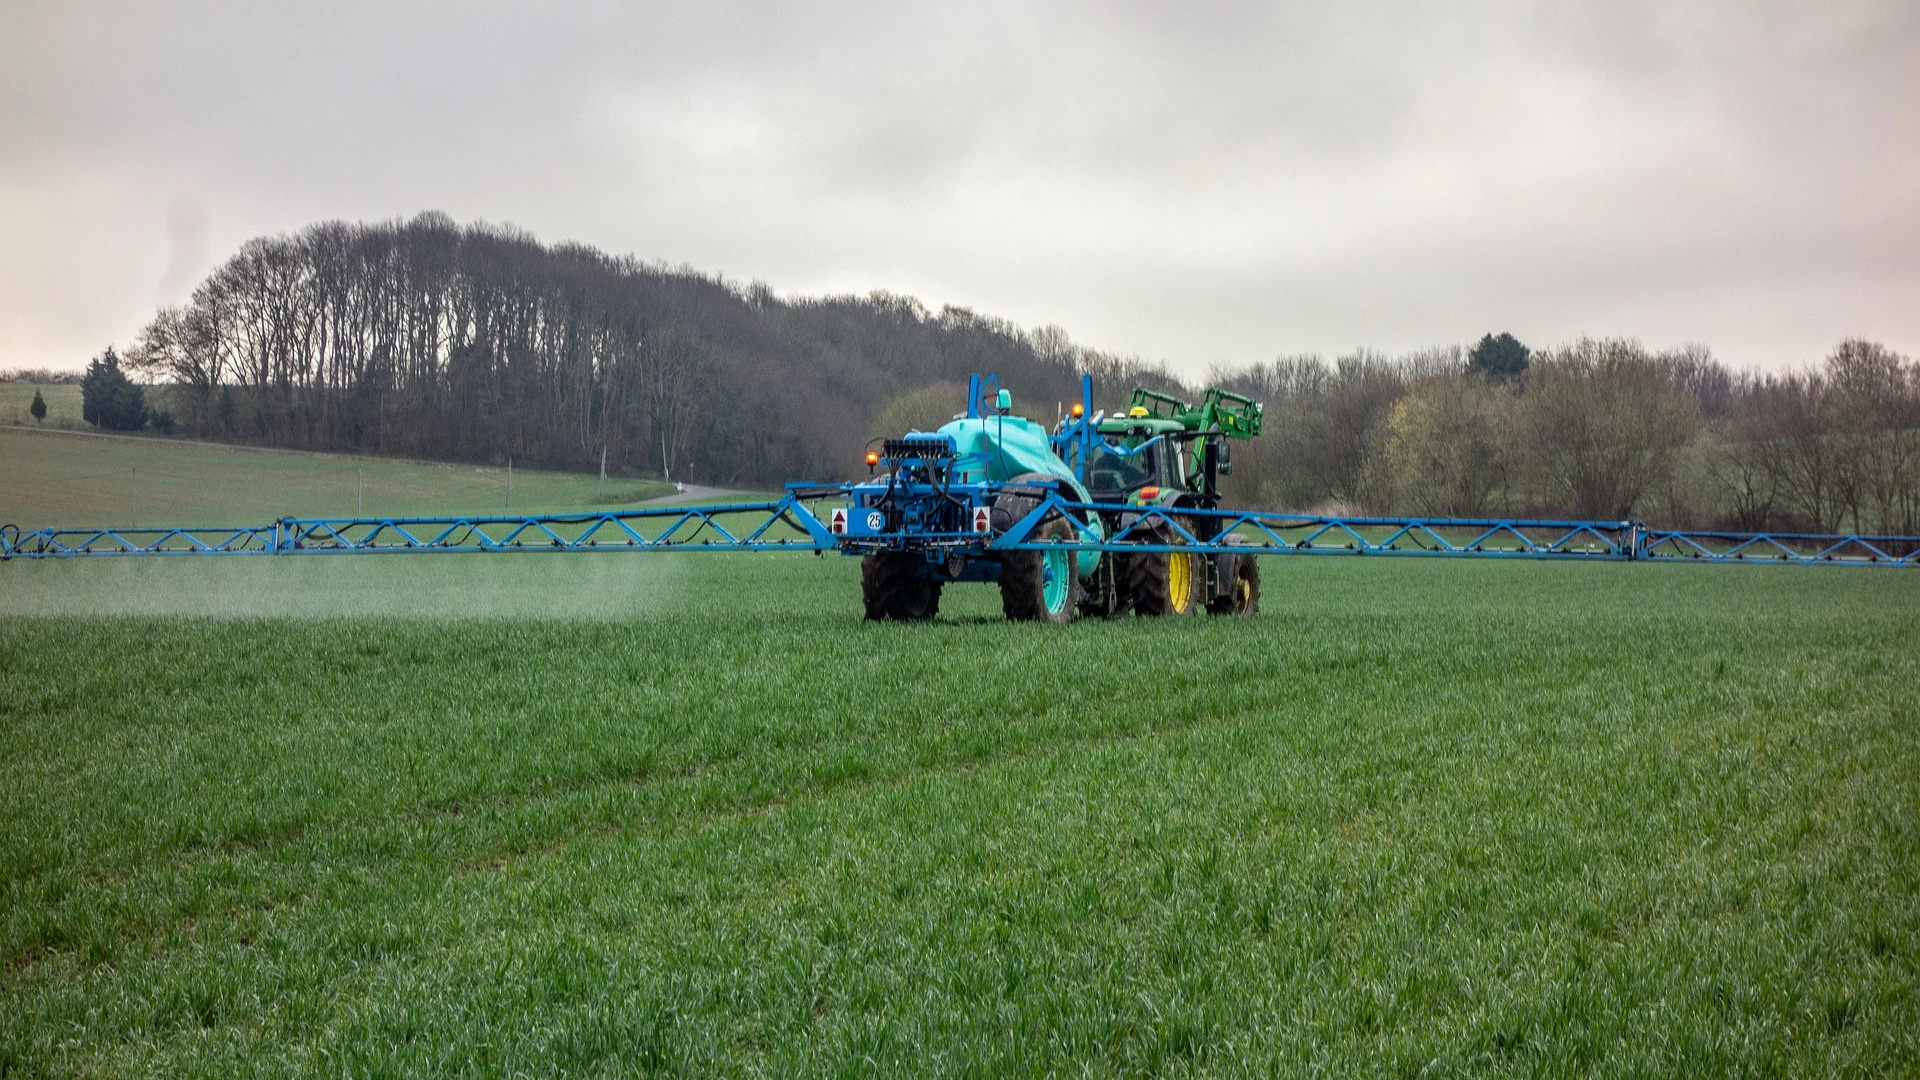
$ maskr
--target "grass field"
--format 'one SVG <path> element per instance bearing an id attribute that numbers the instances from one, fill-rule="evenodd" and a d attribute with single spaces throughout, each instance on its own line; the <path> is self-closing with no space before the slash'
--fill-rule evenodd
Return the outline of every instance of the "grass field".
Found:
<path id="1" fill-rule="evenodd" d="M 0 424 L 59 429 L 77 429 L 84 426 L 81 392 L 79 384 L 36 384 L 16 382 L 0 382 Z M 37 390 L 48 408 L 47 416 L 42 421 L 35 421 L 30 414 L 30 404 Z"/>
<path id="2" fill-rule="evenodd" d="M 857 563 L 842 558 L 595 554 L 8 563 L 0 576 L 0 1075 L 333 1075 L 1354 1074 L 1912 1075 L 1920 1066 L 1920 574 L 1897 570 L 1269 559 L 1260 618 L 1006 626 L 988 588 L 951 588 L 937 625 L 867 626 L 857 618 Z"/>
<path id="3" fill-rule="evenodd" d="M 354 515 L 362 506 L 366 515 L 506 513 L 506 468 L 405 461 L 381 458 L 275 452 L 146 437 L 117 438 L 0 428 L 0 522 L 26 527 L 77 526 L 264 524 L 282 516 Z M 656 481 L 609 478 L 602 498 L 595 475 L 514 469 L 512 480 L 512 511 L 579 509 L 602 504 L 629 503 L 673 493 L 673 486 Z"/>

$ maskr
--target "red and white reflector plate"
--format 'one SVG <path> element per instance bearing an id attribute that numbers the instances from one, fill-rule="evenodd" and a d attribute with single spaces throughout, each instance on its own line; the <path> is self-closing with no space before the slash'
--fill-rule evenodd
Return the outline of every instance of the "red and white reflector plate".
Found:
<path id="1" fill-rule="evenodd" d="M 976 533 L 986 533 L 991 531 L 991 522 L 990 509 L 986 507 L 975 507 L 972 512 L 972 531 Z"/>
<path id="2" fill-rule="evenodd" d="M 837 535 L 843 535 L 847 532 L 848 512 L 846 508 L 835 508 L 831 511 L 830 520 L 830 533 Z"/>

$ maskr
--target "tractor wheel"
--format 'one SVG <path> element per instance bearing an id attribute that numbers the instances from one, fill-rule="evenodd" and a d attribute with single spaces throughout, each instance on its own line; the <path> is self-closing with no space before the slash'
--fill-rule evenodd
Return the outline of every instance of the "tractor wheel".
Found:
<path id="1" fill-rule="evenodd" d="M 1009 620 L 1066 623 L 1073 618 L 1080 591 L 1075 571 L 1075 554 L 1072 550 L 1056 551 L 1015 550 L 1002 553 L 1000 587 L 1004 614 Z M 1002 531 L 1031 512 L 1038 502 L 1030 497 L 1003 493 L 994 500 L 993 517 L 997 531 Z M 1028 538 L 1039 541 L 1050 540 L 1072 541 L 1077 534 L 1069 522 L 1057 515 L 1035 527 Z"/>
<path id="2" fill-rule="evenodd" d="M 1193 614 L 1204 589 L 1204 564 L 1201 556 L 1177 552 L 1141 552 L 1128 555 L 1126 592 L 1132 611 L 1149 616 Z M 1171 545 L 1179 539 L 1170 529 L 1156 528 L 1143 536 L 1145 542 Z"/>
<path id="3" fill-rule="evenodd" d="M 862 590 L 866 619 L 871 620 L 890 620 L 913 621 L 931 619 L 937 614 L 941 591 L 940 582 L 925 580 L 915 575 L 917 556 L 900 553 L 872 553 L 862 558 Z"/>
<path id="4" fill-rule="evenodd" d="M 1217 557 L 1216 576 L 1221 594 L 1206 605 L 1209 614 L 1250 616 L 1258 613 L 1260 594 L 1260 578 L 1257 558 L 1252 553 L 1226 553 Z"/>

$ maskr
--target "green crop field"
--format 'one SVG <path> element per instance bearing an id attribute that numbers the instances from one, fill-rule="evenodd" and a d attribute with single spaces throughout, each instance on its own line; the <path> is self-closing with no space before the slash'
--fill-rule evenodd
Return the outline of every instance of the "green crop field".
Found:
<path id="1" fill-rule="evenodd" d="M 507 469 L 365 457 L 288 453 L 146 437 L 112 437 L 0 428 L 0 522 L 26 527 L 79 526 L 264 524 L 282 516 L 380 515 L 505 513 L 508 499 Z M 602 497 L 596 475 L 514 469 L 512 480 L 512 511 L 580 509 L 650 499 L 673 493 L 673 486 L 656 481 L 609 478 Z"/>
<path id="2" fill-rule="evenodd" d="M 0 1075 L 256 1075 L 1449 1074 L 1914 1075 L 1920 1052 L 1920 573 L 1892 570 L 1271 558 L 1260 617 L 1007 626 L 988 587 L 953 587 L 935 625 L 865 625 L 858 617 L 856 562 L 838 557 L 589 554 L 105 560 L 0 567 Z"/>

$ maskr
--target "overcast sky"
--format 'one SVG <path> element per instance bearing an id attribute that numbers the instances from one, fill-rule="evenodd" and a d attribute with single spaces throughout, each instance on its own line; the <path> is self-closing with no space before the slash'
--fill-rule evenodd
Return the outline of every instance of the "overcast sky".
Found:
<path id="1" fill-rule="evenodd" d="M 5 3 L 0 5 L 0 367 L 77 367 L 107 343 L 127 344 L 158 304 L 175 303 L 247 238 L 332 218 L 384 220 L 431 208 L 770 285 L 781 294 L 889 290 L 1069 331 L 1077 341 L 1197 371 L 1289 353 L 1461 343 L 1502 328 L 1537 346 L 1589 335 L 1632 335 L 1654 346 L 1700 341 L 1734 364 L 1775 367 L 1808 362 L 1854 334 L 1920 355 L 1920 2 L 1200 4 L 539 4 Z"/>

